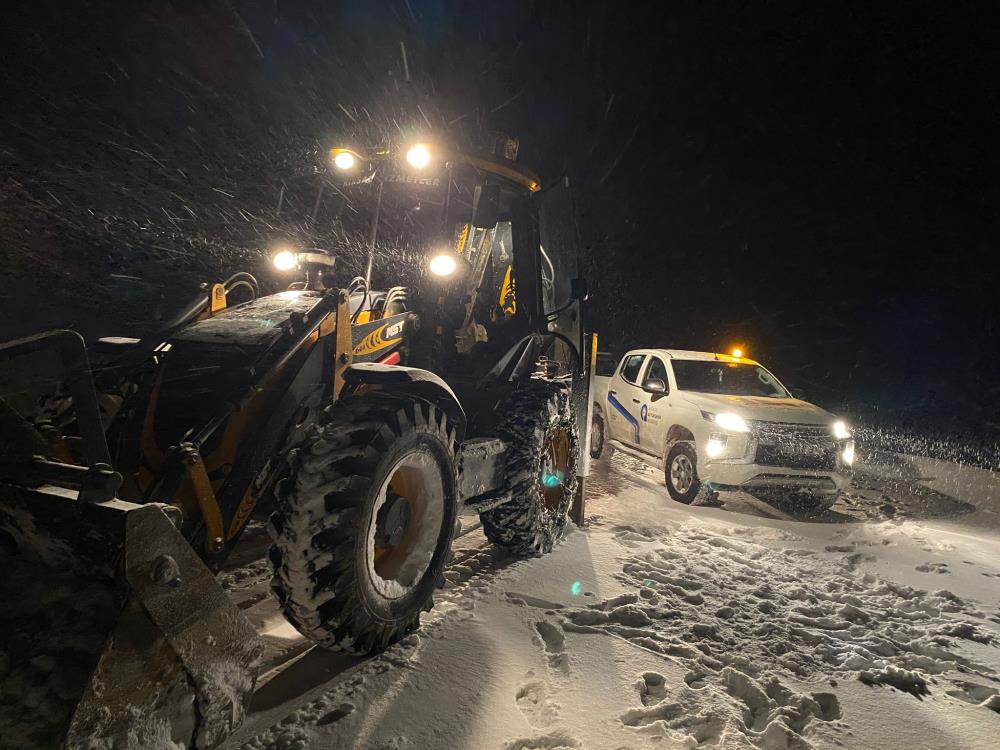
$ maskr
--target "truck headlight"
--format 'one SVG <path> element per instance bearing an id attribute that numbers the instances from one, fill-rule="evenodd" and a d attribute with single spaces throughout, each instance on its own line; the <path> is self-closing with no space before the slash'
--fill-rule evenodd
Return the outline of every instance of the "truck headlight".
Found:
<path id="1" fill-rule="evenodd" d="M 849 441 L 844 447 L 841 453 L 841 458 L 843 463 L 848 466 L 852 466 L 855 459 L 855 445 L 853 441 Z"/>
<path id="2" fill-rule="evenodd" d="M 844 440 L 850 438 L 851 436 L 849 429 L 844 421 L 838 420 L 832 426 L 832 431 L 835 438 L 839 440 Z"/>
<path id="3" fill-rule="evenodd" d="M 727 448 L 728 438 L 725 434 L 713 433 L 710 437 L 705 446 L 706 455 L 711 458 L 717 457 L 723 454 Z"/>
<path id="4" fill-rule="evenodd" d="M 740 416 L 734 413 L 723 413 L 715 414 L 708 412 L 702 411 L 703 418 L 713 422 L 721 428 L 730 432 L 743 433 L 750 432 L 750 428 L 746 421 Z"/>

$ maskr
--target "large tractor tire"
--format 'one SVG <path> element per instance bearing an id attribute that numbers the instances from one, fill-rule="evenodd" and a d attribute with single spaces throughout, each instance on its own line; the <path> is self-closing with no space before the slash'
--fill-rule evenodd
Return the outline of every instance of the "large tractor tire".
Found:
<path id="1" fill-rule="evenodd" d="M 274 573 L 272 584 L 287 619 L 303 634 L 327 648 L 363 655 L 381 650 L 418 628 L 420 612 L 431 609 L 434 589 L 443 584 L 443 569 L 449 557 L 457 513 L 456 432 L 443 411 L 421 399 L 377 394 L 346 398 L 330 406 L 290 458 L 291 473 L 279 486 L 278 505 L 270 524 L 274 542 L 270 554 Z"/>
<path id="2" fill-rule="evenodd" d="M 512 499 L 504 504 L 481 514 L 485 534 L 492 543 L 518 556 L 535 556 L 549 552 L 564 533 L 568 520 L 568 512 L 576 492 L 579 452 L 577 428 L 567 389 L 558 383 L 534 380 L 513 393 L 497 409 L 504 416 L 496 431 L 509 445 L 499 486 L 512 493 Z"/>

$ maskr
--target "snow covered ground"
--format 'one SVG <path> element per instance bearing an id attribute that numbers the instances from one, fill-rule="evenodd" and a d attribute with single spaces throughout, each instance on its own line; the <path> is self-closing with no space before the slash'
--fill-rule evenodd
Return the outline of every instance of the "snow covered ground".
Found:
<path id="1" fill-rule="evenodd" d="M 594 464 L 586 530 L 575 530 L 549 557 L 512 561 L 490 549 L 476 530 L 458 540 L 446 587 L 421 630 L 379 657 L 361 661 L 312 649 L 275 615 L 254 562 L 229 573 L 226 583 L 267 634 L 276 668 L 266 676 L 244 728 L 226 744 L 227 749 L 309 748 L 553 750 L 558 747 L 603 750 L 686 747 L 755 748 L 992 748 L 1000 728 L 1000 501 L 993 476 L 891 457 L 880 456 L 856 477 L 856 489 L 831 510 L 815 516 L 792 505 L 734 493 L 722 495 L 723 507 L 686 507 L 670 501 L 656 472 L 622 453 Z"/>

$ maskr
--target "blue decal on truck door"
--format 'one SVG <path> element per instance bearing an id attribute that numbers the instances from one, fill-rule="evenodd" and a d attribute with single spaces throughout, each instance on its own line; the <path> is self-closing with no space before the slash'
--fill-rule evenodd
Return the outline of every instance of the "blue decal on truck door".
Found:
<path id="1" fill-rule="evenodd" d="M 608 393 L 608 403 L 617 411 L 631 424 L 634 430 L 634 440 L 637 445 L 640 441 L 639 439 L 640 431 L 640 426 L 638 420 L 612 395 Z"/>

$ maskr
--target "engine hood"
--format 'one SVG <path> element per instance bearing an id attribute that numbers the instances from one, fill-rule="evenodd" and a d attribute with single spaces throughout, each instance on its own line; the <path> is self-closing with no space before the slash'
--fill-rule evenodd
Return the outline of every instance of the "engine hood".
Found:
<path id="1" fill-rule="evenodd" d="M 831 424 L 836 418 L 830 413 L 808 402 L 793 398 L 776 398 L 745 396 L 736 396 L 683 392 L 682 397 L 697 408 L 711 413 L 731 412 L 737 414 L 744 419 L 803 424 Z"/>

